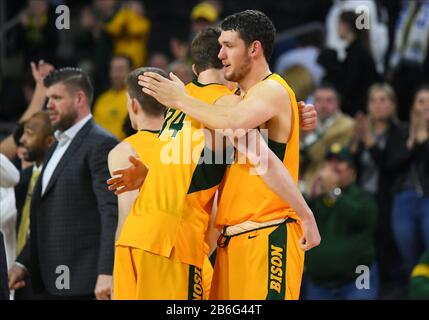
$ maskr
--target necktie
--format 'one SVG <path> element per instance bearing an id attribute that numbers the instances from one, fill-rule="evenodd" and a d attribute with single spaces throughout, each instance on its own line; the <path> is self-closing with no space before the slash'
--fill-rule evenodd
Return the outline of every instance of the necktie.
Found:
<path id="1" fill-rule="evenodd" d="M 32 175 L 28 188 L 26 196 L 25 202 L 22 213 L 20 224 L 18 229 L 17 248 L 17 255 L 19 255 L 24 247 L 26 242 L 29 229 L 30 219 L 30 209 L 33 190 L 38 178 L 40 174 L 40 169 L 34 169 Z"/>

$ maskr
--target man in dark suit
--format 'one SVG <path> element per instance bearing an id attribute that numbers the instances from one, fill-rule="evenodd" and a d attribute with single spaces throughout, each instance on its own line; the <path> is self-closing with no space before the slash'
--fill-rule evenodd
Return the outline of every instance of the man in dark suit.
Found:
<path id="1" fill-rule="evenodd" d="M 57 141 L 48 152 L 43 169 L 34 189 L 31 205 L 30 238 L 9 273 L 9 288 L 19 288 L 26 284 L 23 280 L 26 273 L 30 274 L 34 292 L 41 292 L 45 299 L 81 299 L 88 298 L 109 299 L 111 290 L 114 249 L 114 238 L 117 221 L 117 199 L 105 186 L 105 181 L 110 177 L 107 164 L 108 153 L 118 142 L 113 136 L 93 122 L 90 111 L 93 95 L 93 88 L 87 75 L 81 69 L 63 68 L 51 73 L 44 81 L 47 91 L 48 102 L 47 106 L 51 123 L 54 127 Z"/>
<path id="2" fill-rule="evenodd" d="M 44 111 L 40 111 L 31 116 L 24 124 L 22 136 L 18 137 L 19 143 L 23 148 L 23 152 L 24 160 L 33 163 L 33 165 L 21 171 L 19 183 L 15 187 L 15 193 L 17 213 L 16 229 L 17 241 L 16 251 L 18 256 L 22 251 L 27 241 L 30 230 L 29 229 L 31 201 L 34 187 L 43 166 L 43 161 L 46 156 L 49 149 L 55 141 L 52 125 L 51 125 L 48 112 Z M 26 286 L 15 291 L 14 300 L 25 300 L 38 298 L 33 293 L 31 285 L 31 280 L 29 276 L 26 276 L 25 280 Z"/>

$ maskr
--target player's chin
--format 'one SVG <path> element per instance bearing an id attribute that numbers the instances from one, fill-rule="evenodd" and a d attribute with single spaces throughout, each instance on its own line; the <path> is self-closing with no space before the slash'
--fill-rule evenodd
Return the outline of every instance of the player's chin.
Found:
<path id="1" fill-rule="evenodd" d="M 226 71 L 224 74 L 225 79 L 232 82 L 236 82 L 234 74 L 230 69 L 230 71 Z"/>

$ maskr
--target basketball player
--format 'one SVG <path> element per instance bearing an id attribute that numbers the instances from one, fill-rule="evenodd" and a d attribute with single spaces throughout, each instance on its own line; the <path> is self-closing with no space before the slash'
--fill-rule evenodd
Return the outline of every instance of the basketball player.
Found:
<path id="1" fill-rule="evenodd" d="M 138 158 L 143 162 L 146 167 L 150 167 L 150 160 L 153 156 L 154 152 L 154 148 L 158 139 L 158 134 L 164 120 L 165 107 L 148 95 L 144 94 L 136 84 L 137 77 L 147 71 L 154 72 L 166 77 L 166 72 L 158 68 L 137 68 L 128 75 L 126 82 L 127 86 L 127 104 L 129 117 L 131 122 L 132 128 L 139 131 L 125 139 L 113 148 L 110 152 L 108 158 L 109 169 L 111 174 L 117 169 L 125 167 L 129 165 L 129 157 L 134 156 L 130 159 L 134 162 L 134 158 Z M 116 241 L 118 238 L 124 221 L 126 217 L 131 210 L 134 202 L 138 195 L 138 189 L 127 193 L 122 193 L 118 195 L 118 224 L 116 234 Z M 140 163 L 135 164 L 140 165 Z"/>
<path id="2" fill-rule="evenodd" d="M 320 237 L 313 214 L 303 199 L 296 186 L 298 177 L 299 155 L 299 121 L 298 108 L 293 91 L 281 77 L 271 72 L 267 63 L 272 53 L 275 31 L 273 24 L 265 14 L 254 10 L 247 10 L 227 17 L 221 24 L 222 33 L 219 39 L 221 46 L 219 57 L 222 61 L 226 80 L 238 82 L 243 100 L 232 107 L 214 107 L 187 94 L 180 80 L 171 74 L 172 81 L 149 72 L 139 79 L 145 93 L 151 95 L 163 104 L 179 110 L 208 127 L 214 129 L 268 129 L 268 143 L 287 169 L 281 172 L 284 178 L 283 183 L 269 186 L 258 176 L 248 174 L 252 164 L 233 163 L 228 170 L 220 198 L 216 225 L 223 230 L 218 249 L 211 294 L 213 299 L 298 299 L 303 269 L 304 251 L 308 250 L 320 243 Z"/>

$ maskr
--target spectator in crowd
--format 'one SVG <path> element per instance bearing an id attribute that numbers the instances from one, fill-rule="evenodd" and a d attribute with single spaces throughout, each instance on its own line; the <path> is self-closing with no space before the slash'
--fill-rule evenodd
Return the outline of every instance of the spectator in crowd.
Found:
<path id="1" fill-rule="evenodd" d="M 55 62 L 57 48 L 59 43 L 58 30 L 55 25 L 55 13 L 50 8 L 47 0 L 27 0 L 28 5 L 20 14 L 20 23 L 17 28 L 16 33 L 17 40 L 16 44 L 17 48 L 13 51 L 16 55 L 16 49 L 20 49 L 23 51 L 25 63 L 35 60 L 45 59 L 52 62 Z"/>
<path id="2" fill-rule="evenodd" d="M 91 75 L 95 75 L 99 68 L 100 62 L 111 56 L 112 48 L 113 45 L 111 39 L 102 27 L 103 26 L 103 22 L 99 20 L 94 12 L 94 8 L 90 6 L 86 6 L 81 9 L 79 25 L 79 31 L 76 35 L 74 46 L 78 59 L 77 64 L 84 69 Z"/>
<path id="3" fill-rule="evenodd" d="M 319 35 L 316 31 L 299 38 L 297 47 L 286 52 L 279 56 L 276 62 L 275 72 L 281 75 L 287 74 L 288 69 L 294 66 L 301 66 L 305 68 L 310 72 L 313 82 L 316 86 L 320 85 L 324 75 L 324 70 L 317 60 L 320 53 L 320 49 L 321 43 Z"/>
<path id="4" fill-rule="evenodd" d="M 346 56 L 346 48 L 348 45 L 341 36 L 338 24 L 341 14 L 345 11 L 351 11 L 355 12 L 359 8 L 358 13 L 366 15 L 359 19 L 360 23 L 368 22 L 369 26 L 369 43 L 370 51 L 374 60 L 377 70 L 381 75 L 384 71 L 385 59 L 389 43 L 389 36 L 387 23 L 388 19 L 387 10 L 381 5 L 379 1 L 365 0 L 335 0 L 326 17 L 326 46 L 336 51 L 340 61 L 344 60 Z"/>
<path id="5" fill-rule="evenodd" d="M 15 197 L 13 187 L 19 182 L 19 172 L 14 166 L 4 155 L 0 153 L 0 209 L 0 223 L 1 221 L 0 230 L 0 300 L 9 300 L 9 290 L 7 284 L 7 272 L 15 258 L 15 226 L 16 214 Z"/>
<path id="6" fill-rule="evenodd" d="M 128 74 L 132 69 L 132 62 L 127 56 L 114 56 L 111 61 L 109 74 L 110 80 L 110 89 L 100 95 L 96 101 L 94 107 L 94 118 L 95 122 L 116 136 L 120 141 L 126 137 L 123 127 L 124 123 L 128 117 L 127 111 L 126 79 Z"/>
<path id="7" fill-rule="evenodd" d="M 50 63 L 47 63 L 41 60 L 37 63 L 31 62 L 30 64 L 33 78 L 35 82 L 35 87 L 34 92 L 32 96 L 31 101 L 24 113 L 20 118 L 18 122 L 20 124 L 24 123 L 27 120 L 35 113 L 43 109 L 46 98 L 46 89 L 43 83 L 44 78 L 51 72 L 55 69 Z M 0 142 L 0 153 L 4 154 L 10 161 L 15 158 L 17 151 L 18 143 L 14 142 L 19 140 L 19 136 L 18 139 L 14 139 L 14 135 L 12 133 Z"/>
<path id="8" fill-rule="evenodd" d="M 424 299 L 429 300 L 429 251 L 426 251 L 421 257 L 417 265 L 413 269 L 411 276 L 410 284 L 409 289 L 409 299 Z"/>
<path id="9" fill-rule="evenodd" d="M 130 57 L 134 66 L 137 67 L 146 65 L 147 59 L 147 45 L 151 24 L 145 13 L 145 9 L 142 3 L 135 0 L 124 2 L 122 7 L 111 20 L 106 24 L 105 29 L 113 39 L 113 53 L 116 55 L 124 55 Z"/>
<path id="10" fill-rule="evenodd" d="M 218 20 L 219 14 L 219 5 L 214 2 L 204 1 L 197 4 L 192 10 L 190 16 L 190 32 L 187 39 L 178 37 L 174 37 L 170 39 L 170 50 L 174 61 L 185 62 L 191 65 L 189 54 L 189 45 L 192 41 L 198 32 L 210 26 L 214 26 Z"/>
<path id="11" fill-rule="evenodd" d="M 347 43 L 346 52 L 346 56 L 343 62 L 338 61 L 334 52 L 326 50 L 319 55 L 319 63 L 325 68 L 326 72 L 325 80 L 334 84 L 340 92 L 344 99 L 342 105 L 343 112 L 352 116 L 358 111 L 364 111 L 367 90 L 373 83 L 378 81 L 378 76 L 370 51 L 368 35 L 368 30 L 357 28 L 356 23 L 358 17 L 354 12 L 348 11 L 344 11 L 339 18 L 338 30 L 340 37 Z"/>
<path id="12" fill-rule="evenodd" d="M 0 187 L 0 231 L 4 237 L 6 253 L 7 269 L 8 269 L 13 265 L 16 255 L 16 235 L 15 230 L 17 211 L 16 206 L 15 195 L 13 187 L 17 184 L 20 178 L 19 172 L 16 168 L 4 155 L 0 153 L 0 177 L 1 182 Z M 0 244 L 2 247 L 3 243 Z"/>
<path id="13" fill-rule="evenodd" d="M 414 267 L 423 251 L 429 249 L 429 139 L 429 85 L 424 85 L 417 90 L 415 96 L 410 118 L 411 120 L 408 137 L 403 134 L 402 139 L 396 140 L 396 147 L 395 152 L 391 157 L 392 166 L 395 168 L 397 179 L 395 187 L 397 192 L 394 197 L 392 217 L 393 221 L 393 231 L 396 242 L 408 272 Z"/>
<path id="14" fill-rule="evenodd" d="M 109 65 L 112 56 L 113 48 L 113 41 L 111 37 L 107 32 L 104 25 L 111 20 L 116 12 L 117 4 L 117 0 L 93 0 L 92 5 L 84 6 L 81 11 L 80 15 L 79 28 L 74 41 L 74 45 L 76 52 L 75 54 L 78 58 L 77 65 L 86 71 L 94 80 L 95 85 L 94 92 L 96 97 L 109 87 L 108 75 Z"/>
<path id="15" fill-rule="evenodd" d="M 93 5 L 94 11 L 98 19 L 105 22 L 109 20 L 113 17 L 117 10 L 119 3 L 118 5 L 119 0 L 93 0 L 92 7 Z"/>
<path id="16" fill-rule="evenodd" d="M 170 62 L 168 58 L 164 53 L 160 52 L 154 52 L 150 57 L 148 64 L 148 66 L 153 67 L 159 68 L 163 70 L 167 70 Z"/>
<path id="17" fill-rule="evenodd" d="M 212 3 L 208 1 L 203 1 L 194 7 L 191 12 L 191 32 L 189 40 L 192 41 L 197 34 L 201 31 L 207 28 L 207 27 L 214 26 L 218 20 L 219 15 L 218 8 Z"/>
<path id="18" fill-rule="evenodd" d="M 108 299 L 111 293 L 114 246 L 114 237 L 117 221 L 117 199 L 105 186 L 105 181 L 110 177 L 107 165 L 108 152 L 118 143 L 115 138 L 93 122 L 90 110 L 93 94 L 92 86 L 88 77 L 82 70 L 73 68 L 64 68 L 55 71 L 44 80 L 48 101 L 47 105 L 52 126 L 56 129 L 55 134 L 58 142 L 50 148 L 40 176 L 33 190 L 30 219 L 30 236 L 16 263 L 9 271 L 9 288 L 17 289 L 25 285 L 24 277 L 29 272 L 34 291 L 41 294 L 45 299 L 82 299 L 89 298 Z M 62 273 L 64 280 L 59 285 L 58 272 Z M 62 270 L 59 266 L 66 266 Z"/>
<path id="19" fill-rule="evenodd" d="M 199 3 L 191 10 L 190 19 L 190 32 L 187 39 L 183 39 L 174 37 L 170 41 L 170 50 L 173 57 L 175 61 L 186 62 L 191 65 L 189 54 L 189 43 L 191 43 L 197 33 L 205 29 L 210 26 L 214 26 L 218 20 L 219 14 L 219 7 L 216 3 L 212 3 L 208 1 L 204 1 Z"/>
<path id="20" fill-rule="evenodd" d="M 305 66 L 299 65 L 294 65 L 286 70 L 283 74 L 282 77 L 286 80 L 290 87 L 294 90 L 296 99 L 298 101 L 303 101 L 308 100 L 312 101 L 311 93 L 313 93 L 316 87 L 315 82 L 313 76 L 310 72 Z"/>
<path id="21" fill-rule="evenodd" d="M 392 51 L 389 62 L 389 72 L 388 76 L 391 81 L 398 95 L 398 100 L 400 108 L 398 113 L 400 119 L 407 121 L 410 113 L 408 107 L 412 104 L 414 89 L 425 82 L 429 82 L 429 1 L 418 0 L 416 1 L 403 1 L 403 5 L 396 23 L 395 37 Z"/>
<path id="22" fill-rule="evenodd" d="M 23 134 L 20 139 L 20 143 L 24 151 L 23 156 L 25 161 L 31 162 L 31 166 L 21 171 L 21 177 L 19 183 L 15 186 L 16 204 L 18 213 L 16 226 L 17 232 L 17 245 L 16 252 L 18 256 L 21 253 L 27 241 L 30 231 L 30 211 L 32 196 L 34 188 L 43 166 L 43 161 L 51 145 L 54 143 L 55 139 L 49 117 L 47 111 L 41 111 L 36 113 L 29 119 L 25 122 Z M 34 298 L 32 290 L 30 277 L 27 276 L 24 280 L 27 285 L 23 288 L 15 291 L 15 300 L 25 299 L 25 300 Z"/>
<path id="23" fill-rule="evenodd" d="M 354 123 L 352 118 L 342 113 L 340 106 L 341 102 L 339 95 L 335 88 L 328 84 L 323 84 L 316 89 L 314 95 L 314 103 L 318 116 L 318 124 L 316 130 L 308 133 L 304 132 L 300 148 L 301 152 L 301 158 L 303 177 L 302 181 L 305 193 L 309 194 L 311 183 L 314 177 L 324 164 L 326 154 L 332 144 L 338 143 L 343 146 L 347 146 L 351 140 L 353 132 L 353 127 Z"/>
<path id="24" fill-rule="evenodd" d="M 397 143 L 406 132 L 406 128 L 398 122 L 396 114 L 397 105 L 395 92 L 391 86 L 385 83 L 378 83 L 371 86 L 368 92 L 367 117 L 362 113 L 356 114 L 354 132 L 351 148 L 357 162 L 358 172 L 358 185 L 367 192 L 375 197 L 378 207 L 378 215 L 376 233 L 376 245 L 383 291 L 388 286 L 398 284 L 398 280 L 401 276 L 401 263 L 399 263 L 399 254 L 394 241 L 391 229 L 391 210 L 393 198 L 393 192 L 392 188 L 397 172 L 388 164 L 397 151 Z"/>
<path id="25" fill-rule="evenodd" d="M 308 277 L 306 299 L 377 299 L 379 286 L 378 272 L 375 254 L 375 241 L 374 236 L 377 210 L 375 201 L 355 183 L 356 172 L 352 156 L 347 149 L 335 143 L 327 153 L 327 160 L 326 164 L 314 181 L 314 186 L 310 201 L 310 206 L 313 211 L 323 239 L 320 245 L 306 254 L 306 273 Z M 368 266 L 370 274 L 369 289 L 359 290 L 356 285 L 357 270 L 358 266 Z"/>
<path id="26" fill-rule="evenodd" d="M 187 84 L 188 83 L 192 81 L 192 77 L 193 77 L 191 66 L 185 62 L 179 61 L 175 61 L 170 65 L 168 69 L 169 71 L 174 73 L 180 80 Z"/>

